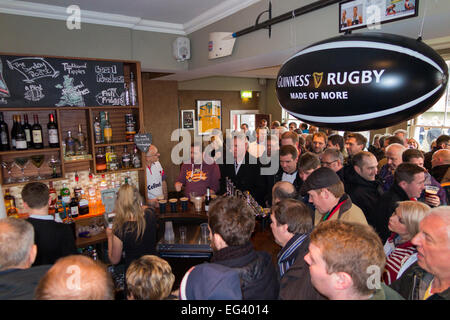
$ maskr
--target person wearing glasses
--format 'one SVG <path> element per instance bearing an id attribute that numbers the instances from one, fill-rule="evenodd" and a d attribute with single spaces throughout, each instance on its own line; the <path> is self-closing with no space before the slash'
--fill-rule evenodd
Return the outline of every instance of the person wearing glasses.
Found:
<path id="1" fill-rule="evenodd" d="M 321 166 L 323 167 L 327 167 L 333 170 L 338 175 L 342 182 L 344 182 L 344 172 L 343 167 L 344 159 L 343 155 L 339 150 L 335 149 L 325 149 L 322 155 L 321 156 Z"/>

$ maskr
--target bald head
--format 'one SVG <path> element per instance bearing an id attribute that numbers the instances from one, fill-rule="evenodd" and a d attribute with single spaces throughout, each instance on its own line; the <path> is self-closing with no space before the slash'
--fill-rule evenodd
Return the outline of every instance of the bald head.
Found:
<path id="1" fill-rule="evenodd" d="M 83 255 L 72 255 L 59 259 L 40 281 L 35 294 L 36 300 L 114 300 L 113 283 L 111 277 L 103 264 Z"/>
<path id="2" fill-rule="evenodd" d="M 152 144 L 145 155 L 145 157 L 147 165 L 150 165 L 158 161 L 159 161 L 159 155 L 158 148 L 154 145 Z"/>
<path id="3" fill-rule="evenodd" d="M 441 149 L 433 153 L 431 163 L 432 163 L 432 167 L 435 167 L 441 165 L 446 165 L 450 164 L 450 150 L 448 149 Z"/>
<path id="4" fill-rule="evenodd" d="M 295 199 L 297 194 L 297 192 L 293 184 L 289 182 L 285 181 L 279 181 L 273 186 L 272 191 L 272 204 L 275 204 L 284 199 Z"/>
<path id="5" fill-rule="evenodd" d="M 392 171 L 393 171 L 403 162 L 402 159 L 402 154 L 405 149 L 406 151 L 406 149 L 403 145 L 396 143 L 394 143 L 389 145 L 386 149 L 386 153 L 385 154 L 387 161 L 387 163 Z"/>

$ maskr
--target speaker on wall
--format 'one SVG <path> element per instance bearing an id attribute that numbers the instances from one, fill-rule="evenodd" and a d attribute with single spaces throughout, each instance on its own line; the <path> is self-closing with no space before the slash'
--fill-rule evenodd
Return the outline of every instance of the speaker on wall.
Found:
<path id="1" fill-rule="evenodd" d="M 176 60 L 181 62 L 190 59 L 191 55 L 190 50 L 190 42 L 189 38 L 185 37 L 179 37 L 174 40 L 173 45 L 173 55 Z"/>

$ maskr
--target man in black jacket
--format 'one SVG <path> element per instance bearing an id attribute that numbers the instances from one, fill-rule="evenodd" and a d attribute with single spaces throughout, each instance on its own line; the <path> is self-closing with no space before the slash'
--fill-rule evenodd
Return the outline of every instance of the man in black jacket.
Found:
<path id="1" fill-rule="evenodd" d="M 376 158 L 372 153 L 365 151 L 361 151 L 353 156 L 352 162 L 354 170 L 346 177 L 345 186 L 345 191 L 350 197 L 353 203 L 360 207 L 366 217 L 368 224 L 375 228 L 376 217 L 378 213 L 379 202 L 383 192 L 380 180 L 376 180 L 377 168 L 378 163 Z"/>
<path id="2" fill-rule="evenodd" d="M 384 244 L 390 234 L 388 227 L 389 219 L 394 212 L 397 206 L 398 201 L 416 200 L 419 198 L 422 191 L 425 187 L 425 169 L 414 164 L 408 163 L 402 163 L 396 168 L 394 175 L 394 183 L 390 189 L 381 196 L 379 203 L 380 203 L 376 217 L 375 228 Z"/>
<path id="3" fill-rule="evenodd" d="M 24 186 L 21 194 L 26 212 L 30 214 L 27 220 L 34 226 L 35 240 L 38 251 L 34 266 L 45 264 L 54 264 L 59 258 L 73 254 L 77 254 L 77 249 L 75 243 L 74 233 L 70 226 L 66 224 L 55 222 L 53 216 L 48 214 L 48 207 L 50 202 L 49 191 L 48 187 L 44 184 L 40 182 L 31 182 Z"/>
<path id="4" fill-rule="evenodd" d="M 0 219 L 0 300 L 32 300 L 34 296 L 34 292 L 40 280 L 52 265 L 43 265 L 30 268 L 36 258 L 37 248 L 34 242 L 34 231 L 32 225 L 24 220 L 13 218 Z"/>
<path id="5" fill-rule="evenodd" d="M 308 266 L 303 258 L 308 253 L 309 239 L 309 235 L 313 228 L 313 219 L 309 208 L 303 203 L 297 200 L 291 199 L 284 199 L 273 206 L 271 216 L 271 227 L 275 242 L 281 246 L 282 248 L 278 255 L 278 273 L 280 280 L 280 289 L 279 298 L 283 300 L 320 300 L 325 299 L 312 285 Z"/>
<path id="6" fill-rule="evenodd" d="M 255 251 L 250 239 L 255 226 L 255 217 L 254 213 L 244 200 L 236 197 L 222 197 L 215 200 L 209 209 L 208 216 L 208 222 L 211 233 L 211 245 L 213 249 L 213 255 L 210 263 L 219 264 L 237 270 L 239 274 L 241 282 L 242 295 L 244 300 L 270 300 L 277 299 L 279 290 L 277 274 L 270 255 L 266 252 L 262 251 Z"/>
<path id="7" fill-rule="evenodd" d="M 432 166 L 431 162 L 433 154 L 437 151 L 443 149 L 449 148 L 450 146 L 450 136 L 448 135 L 440 135 L 436 140 L 436 147 L 434 147 L 431 151 L 426 153 L 424 156 L 424 166 L 429 172 L 432 168 Z"/>

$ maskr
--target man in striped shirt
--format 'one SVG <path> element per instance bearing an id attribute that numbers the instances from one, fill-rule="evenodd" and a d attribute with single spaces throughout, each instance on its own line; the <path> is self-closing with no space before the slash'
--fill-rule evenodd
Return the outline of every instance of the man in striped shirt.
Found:
<path id="1" fill-rule="evenodd" d="M 303 203 L 297 200 L 291 199 L 285 199 L 272 206 L 271 222 L 271 227 L 275 240 L 282 248 L 278 256 L 278 263 L 280 282 L 279 298 L 285 300 L 313 300 L 324 299 L 313 287 L 310 280 L 309 270 L 304 260 L 304 257 L 308 250 L 309 242 L 309 235 L 312 230 L 313 226 L 312 216 L 309 208 Z"/>

